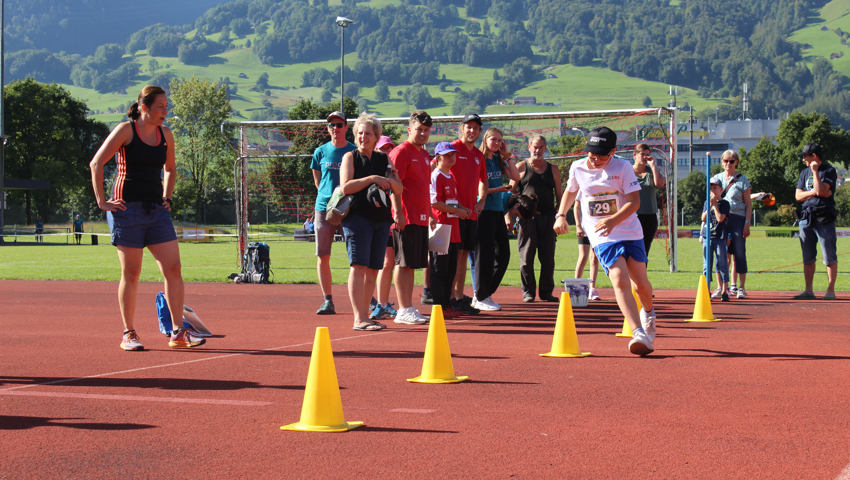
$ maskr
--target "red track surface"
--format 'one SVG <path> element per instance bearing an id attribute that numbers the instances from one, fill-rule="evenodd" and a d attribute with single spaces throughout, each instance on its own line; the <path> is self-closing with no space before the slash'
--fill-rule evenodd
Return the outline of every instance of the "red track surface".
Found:
<path id="1" fill-rule="evenodd" d="M 850 478 L 850 365 L 848 300 L 793 302 L 787 292 L 751 292 L 746 300 L 712 304 L 719 323 L 693 324 L 682 321 L 693 316 L 694 291 L 656 291 L 659 324 L 656 353 L 645 359 L 628 354 L 627 340 L 613 336 L 623 325 L 610 290 L 601 292 L 606 300 L 574 311 L 581 350 L 594 354 L 581 360 L 539 357 L 550 349 L 557 310 L 556 304 L 521 304 L 518 288 L 502 288 L 496 296 L 505 308 L 502 312 L 446 322 L 457 375 L 470 375 L 469 382 L 446 385 L 415 384 L 404 381 L 420 373 L 427 328 L 396 325 L 377 333 L 351 331 L 352 318 L 344 287 L 335 287 L 338 315 L 318 318 L 314 312 L 321 300 L 316 285 L 272 285 L 188 284 L 187 301 L 218 336 L 197 349 L 174 351 L 156 328 L 154 301 L 159 284 L 142 284 L 136 325 L 148 352 L 120 351 L 120 331 L 115 282 L 0 282 L 0 478 L 514 478 L 821 479 Z M 329 326 L 346 420 L 365 422 L 365 426 L 347 433 L 330 434 L 280 431 L 279 426 L 298 421 L 316 326 Z"/>

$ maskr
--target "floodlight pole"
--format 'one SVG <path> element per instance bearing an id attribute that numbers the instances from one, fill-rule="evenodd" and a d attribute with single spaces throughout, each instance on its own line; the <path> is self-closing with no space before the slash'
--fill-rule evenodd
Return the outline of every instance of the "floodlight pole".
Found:
<path id="1" fill-rule="evenodd" d="M 340 107 L 339 111 L 344 113 L 344 33 L 349 24 L 357 23 L 345 17 L 338 16 L 335 23 L 341 27 L 341 64 L 340 79 L 341 83 L 340 88 Z"/>

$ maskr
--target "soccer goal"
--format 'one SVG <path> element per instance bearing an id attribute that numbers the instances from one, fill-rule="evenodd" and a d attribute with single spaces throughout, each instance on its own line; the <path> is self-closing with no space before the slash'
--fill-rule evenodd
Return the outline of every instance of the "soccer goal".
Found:
<path id="1" fill-rule="evenodd" d="M 618 153 L 631 162 L 633 146 L 642 143 L 648 144 L 668 180 L 666 189 L 661 194 L 659 230 L 657 237 L 664 245 L 671 271 L 676 271 L 676 119 L 676 110 L 663 108 L 481 115 L 484 125 L 482 131 L 494 126 L 500 129 L 509 149 L 521 158 L 526 155 L 528 138 L 537 134 L 544 135 L 549 146 L 549 160 L 559 166 L 564 182 L 572 160 L 583 157 L 584 138 L 589 131 L 600 126 L 607 126 L 618 133 Z M 249 240 L 249 224 L 263 219 L 252 206 L 261 203 L 273 206 L 286 217 L 288 222 L 301 222 L 312 216 L 316 193 L 310 169 L 311 156 L 316 147 L 330 140 L 324 119 L 307 121 L 277 121 L 227 122 L 237 136 L 231 140 L 238 153 L 234 168 L 234 176 L 240 260 Z M 462 116 L 435 116 L 427 149 L 432 151 L 437 142 L 456 140 Z M 380 118 L 383 126 L 396 125 L 402 134 L 396 143 L 406 137 L 404 131 L 409 118 Z"/>

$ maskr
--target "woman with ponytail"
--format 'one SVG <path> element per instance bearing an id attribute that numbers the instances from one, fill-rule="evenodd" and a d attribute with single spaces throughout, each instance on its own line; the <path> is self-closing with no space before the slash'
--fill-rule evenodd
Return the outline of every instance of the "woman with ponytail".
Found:
<path id="1" fill-rule="evenodd" d="M 120 311 L 124 325 L 124 334 L 120 347 L 126 351 L 144 350 L 143 346 L 134 329 L 134 316 L 144 248 L 147 247 L 155 259 L 165 280 L 165 294 L 172 320 L 173 328 L 169 344 L 173 348 L 188 348 L 203 344 L 206 340 L 194 336 L 191 331 L 183 328 L 184 287 L 177 239 L 170 216 L 170 211 L 177 172 L 176 168 L 173 136 L 170 130 L 163 126 L 168 110 L 168 99 L 165 91 L 157 86 L 145 86 L 136 101 L 128 110 L 129 122 L 121 123 L 111 132 L 90 163 L 92 182 L 98 206 L 106 212 L 112 235 L 112 244 L 116 246 L 121 267 L 121 276 L 118 295 Z M 103 188 L 104 166 L 117 154 L 117 167 L 112 196 L 107 199 Z M 163 185 L 162 176 L 163 168 L 165 172 Z"/>

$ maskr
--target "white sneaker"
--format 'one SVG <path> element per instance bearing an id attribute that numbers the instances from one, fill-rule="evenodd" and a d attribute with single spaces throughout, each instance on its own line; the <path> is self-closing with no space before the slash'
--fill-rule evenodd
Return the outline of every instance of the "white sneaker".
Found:
<path id="1" fill-rule="evenodd" d="M 650 343 L 654 343 L 656 336 L 656 314 L 654 308 L 650 311 L 646 313 L 645 309 L 641 308 L 640 313 L 640 319 L 642 327 L 643 328 Z"/>
<path id="2" fill-rule="evenodd" d="M 718 288 L 711 294 L 711 298 L 720 298 L 722 294 L 722 288 Z"/>
<path id="3" fill-rule="evenodd" d="M 484 311 L 501 311 L 501 306 L 499 305 L 489 297 L 481 301 L 474 297 L 473 300 L 472 307 Z"/>
<path id="4" fill-rule="evenodd" d="M 643 356 L 654 352 L 654 348 L 651 341 L 647 337 L 645 333 L 640 330 L 633 332 L 633 337 L 629 344 L 629 351 L 633 354 Z"/>
<path id="5" fill-rule="evenodd" d="M 589 300 L 594 301 L 600 301 L 601 299 L 600 295 L 599 295 L 597 290 L 594 286 L 590 289 L 589 296 Z"/>
<path id="6" fill-rule="evenodd" d="M 399 309 L 397 314 L 394 320 L 394 323 L 416 325 L 420 325 L 426 322 L 427 320 L 424 321 L 417 318 L 416 313 L 418 313 L 415 308 L 411 306 L 403 309 Z"/>
<path id="7" fill-rule="evenodd" d="M 737 290 L 737 291 L 736 295 L 738 299 L 745 299 L 747 296 L 745 289 L 741 287 L 740 286 Z"/>
<path id="8" fill-rule="evenodd" d="M 421 321 L 421 323 L 426 323 L 429 321 L 429 317 L 423 315 L 419 310 L 414 308 L 414 315 L 417 320 Z"/>

